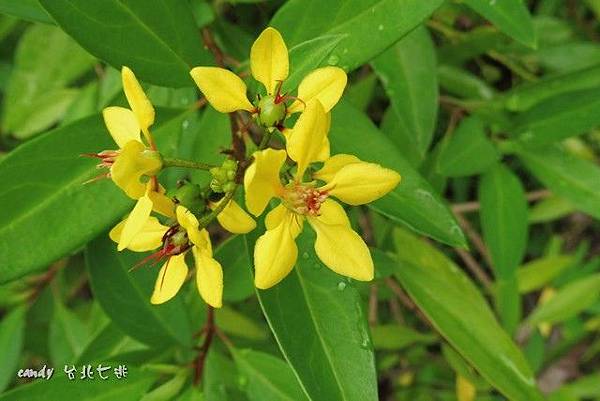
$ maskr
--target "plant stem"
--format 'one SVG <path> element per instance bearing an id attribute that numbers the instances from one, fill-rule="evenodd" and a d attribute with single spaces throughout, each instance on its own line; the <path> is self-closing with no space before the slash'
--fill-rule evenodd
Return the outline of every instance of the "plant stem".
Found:
<path id="1" fill-rule="evenodd" d="M 226 194 L 219 202 L 217 206 L 210 213 L 200 219 L 199 223 L 199 228 L 204 228 L 214 219 L 220 214 L 229 203 L 233 197 L 239 185 L 236 185 L 234 189 Z"/>
<path id="2" fill-rule="evenodd" d="M 193 169 L 204 170 L 209 170 L 216 166 L 206 163 L 192 161 L 180 159 L 172 158 L 163 158 L 163 167 L 180 167 Z"/>
<path id="3" fill-rule="evenodd" d="M 194 377 L 193 381 L 194 385 L 198 385 L 201 380 L 206 358 L 215 333 L 216 326 L 215 325 L 214 313 L 214 309 L 211 305 L 207 305 L 207 321 L 204 328 L 205 336 L 204 340 L 202 344 L 198 355 L 194 362 Z"/>

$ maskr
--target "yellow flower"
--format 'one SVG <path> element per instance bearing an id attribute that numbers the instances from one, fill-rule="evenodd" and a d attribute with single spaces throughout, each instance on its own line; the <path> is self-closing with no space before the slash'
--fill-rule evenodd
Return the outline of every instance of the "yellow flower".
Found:
<path id="1" fill-rule="evenodd" d="M 190 73 L 196 83 L 207 99 L 216 110 L 225 113 L 242 110 L 257 114 L 261 124 L 267 127 L 278 127 L 286 116 L 303 110 L 304 105 L 315 99 L 320 101 L 327 113 L 341 97 L 347 81 L 346 73 L 340 68 L 330 66 L 316 69 L 310 73 L 303 79 L 298 88 L 297 99 L 288 107 L 284 104 L 289 97 L 280 93 L 282 82 L 288 77 L 289 69 L 288 51 L 282 36 L 276 29 L 268 27 L 260 35 L 253 44 L 250 54 L 250 65 L 252 74 L 255 79 L 263 84 L 267 94 L 254 106 L 246 95 L 247 87 L 243 80 L 232 72 L 223 68 L 211 67 L 194 67 Z"/>
<path id="2" fill-rule="evenodd" d="M 177 206 L 175 215 L 177 223 L 170 227 L 161 224 L 156 217 L 151 216 L 152 207 L 145 195 L 138 202 L 128 217 L 112 229 L 109 235 L 112 240 L 118 243 L 118 250 L 128 249 L 138 252 L 144 252 L 161 248 L 148 258 L 157 262 L 167 258 L 159 273 L 151 300 L 153 304 L 163 303 L 175 296 L 187 277 L 188 269 L 184 256 L 189 251 L 193 252 L 196 268 L 196 283 L 201 296 L 211 306 L 220 307 L 222 303 L 223 274 L 220 264 L 212 258 L 212 248 L 208 232 L 204 229 L 200 229 L 198 220 L 188 209 L 181 205 Z M 217 217 L 225 229 L 235 233 L 246 233 L 255 228 L 255 222 L 237 203 L 231 201 Z"/>
<path id="3" fill-rule="evenodd" d="M 270 149 L 255 152 L 253 162 L 246 171 L 244 179 L 246 206 L 251 213 L 259 216 L 273 197 L 279 198 L 282 202 L 267 214 L 265 222 L 267 230 L 256 242 L 254 253 L 255 283 L 258 288 L 265 289 L 277 284 L 290 272 L 296 261 L 298 252 L 295 240 L 302 230 L 304 221 L 308 222 L 316 233 L 315 250 L 317 255 L 325 265 L 337 273 L 363 281 L 372 280 L 374 272 L 373 263 L 368 248 L 360 236 L 353 231 L 344 209 L 332 197 L 351 205 L 360 205 L 374 201 L 392 190 L 400 182 L 400 174 L 376 164 L 364 162 L 354 156 L 342 154 L 330 157 L 327 138 L 329 126 L 326 110 L 318 99 L 314 99 L 308 105 L 297 121 L 287 141 L 286 147 L 287 151 Z M 280 172 L 288 156 L 296 163 L 295 172 L 285 185 L 281 183 Z M 313 173 L 309 167 L 312 162 L 324 162 L 322 169 Z"/>

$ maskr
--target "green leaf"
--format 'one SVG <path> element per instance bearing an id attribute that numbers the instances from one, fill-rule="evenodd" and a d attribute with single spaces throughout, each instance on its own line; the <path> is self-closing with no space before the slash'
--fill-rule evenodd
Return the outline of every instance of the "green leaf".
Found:
<path id="1" fill-rule="evenodd" d="M 108 180 L 90 185 L 82 184 L 97 174 L 94 161 L 82 159 L 79 155 L 88 152 L 94 152 L 115 147 L 100 118 L 95 116 L 55 130 L 22 145 L 0 161 L 0 177 L 4 185 L 0 193 L 0 202 L 6 210 L 0 216 L 0 253 L 11 262 L 0 266 L 0 281 L 5 282 L 42 268 L 66 254 L 80 247 L 97 235 L 124 213 L 131 202 Z"/>
<path id="2" fill-rule="evenodd" d="M 485 81 L 479 77 L 463 69 L 448 65 L 439 65 L 437 71 L 440 87 L 454 95 L 464 98 L 485 99 L 485 100 L 493 98 L 495 94 L 495 90 Z"/>
<path id="3" fill-rule="evenodd" d="M 533 83 L 518 86 L 507 94 L 505 99 L 505 104 L 506 108 L 512 111 L 524 111 L 544 100 L 563 93 L 594 88 L 600 86 L 600 65 L 596 65 L 588 68 L 565 74 L 556 75 Z"/>
<path id="4" fill-rule="evenodd" d="M 380 325 L 371 327 L 371 331 L 374 347 L 377 350 L 398 350 L 417 344 L 430 344 L 436 341 L 437 337 L 432 334 L 423 334 L 407 326 L 395 324 L 388 324 L 386 325 Z"/>
<path id="5" fill-rule="evenodd" d="M 318 0 L 289 0 L 277 11 L 270 24 L 280 30 L 288 46 L 293 46 L 307 40 L 324 35 L 340 35 L 344 36 L 328 60 L 329 65 L 338 65 L 348 71 L 352 70 L 368 61 L 386 49 L 407 34 L 428 17 L 442 4 L 443 0 L 432 0 L 425 2 L 418 0 L 332 0 L 325 2 Z"/>
<path id="6" fill-rule="evenodd" d="M 143 258 L 142 254 L 127 252 L 118 253 L 114 244 L 106 235 L 102 235 L 86 248 L 86 261 L 88 268 L 92 290 L 101 307 L 119 329 L 131 337 L 151 346 L 158 347 L 177 345 L 190 346 L 192 334 L 188 317 L 180 295 L 165 304 L 157 305 L 150 304 L 150 298 L 157 276 L 158 268 L 145 267 L 131 273 L 127 271 Z"/>
<path id="7" fill-rule="evenodd" d="M 438 172 L 445 176 L 456 177 L 473 175 L 485 172 L 488 168 L 499 160 L 500 154 L 492 142 L 488 139 L 486 135 L 484 122 L 476 116 L 470 116 L 463 120 L 449 139 L 442 147 L 438 159 Z"/>
<path id="8" fill-rule="evenodd" d="M 325 64 L 329 56 L 344 37 L 344 35 L 327 35 L 314 38 L 301 43 L 291 48 L 289 51 L 290 66 L 291 72 L 289 76 L 284 82 L 282 88 L 284 92 L 295 89 L 300 83 L 305 76 L 313 70 Z"/>
<path id="9" fill-rule="evenodd" d="M 536 48 L 537 44 L 537 40 L 532 20 L 526 6 L 522 0 L 492 0 L 488 1 L 478 0 L 464 0 L 465 4 L 480 14 L 494 24 L 500 30 L 514 39 L 532 48 Z"/>
<path id="10" fill-rule="evenodd" d="M 223 268 L 224 282 L 228 284 L 224 286 L 223 293 L 223 300 L 230 302 L 239 302 L 248 298 L 254 294 L 254 290 L 253 277 L 251 271 L 251 262 L 246 247 L 246 243 L 243 236 L 234 236 L 221 243 L 214 253 L 215 259 L 219 261 Z"/>
<path id="11" fill-rule="evenodd" d="M 482 177 L 479 186 L 479 200 L 481 205 L 480 216 L 485 242 L 489 249 L 493 264 L 495 275 L 502 278 L 508 278 L 513 277 L 524 255 L 527 242 L 528 228 L 527 220 L 528 206 L 522 184 L 516 175 L 503 165 L 499 164 Z"/>
<path id="12" fill-rule="evenodd" d="M 52 321 L 51 319 L 48 335 L 49 349 L 51 359 L 54 366 L 61 366 L 67 363 L 74 361 L 79 354 L 83 351 L 85 345 L 88 340 L 88 331 L 84 324 L 78 316 L 64 306 L 59 300 L 55 299 L 54 304 Z"/>
<path id="13" fill-rule="evenodd" d="M 558 255 L 546 257 L 529 262 L 518 269 L 517 273 L 517 277 L 519 285 L 519 291 L 522 293 L 527 293 L 541 288 L 548 284 L 562 272 L 566 269 L 572 266 L 576 259 L 573 255 Z"/>
<path id="14" fill-rule="evenodd" d="M 568 200 L 578 209 L 600 220 L 600 167 L 588 161 L 577 158 L 566 152 L 558 145 L 551 146 L 536 147 L 518 146 L 514 149 L 527 168 L 538 179 L 554 193 Z"/>
<path id="15" fill-rule="evenodd" d="M 2 356 L 0 363 L 0 393 L 6 389 L 13 379 L 19 363 L 23 346 L 26 313 L 27 309 L 24 305 L 15 308 L 9 313 L 5 315 L 0 323 L 0 352 Z"/>
<path id="16" fill-rule="evenodd" d="M 95 334 L 85 346 L 76 360 L 76 364 L 99 362 L 110 360 L 117 355 L 124 352 L 138 350 L 146 349 L 146 346 L 129 337 L 124 335 L 122 331 L 118 329 L 114 323 L 109 322 Z"/>
<path id="17" fill-rule="evenodd" d="M 145 0 L 107 0 L 103 1 L 39 0 L 42 5 L 64 30 L 93 55 L 106 61 L 116 68 L 126 65 L 132 69 L 140 79 L 157 85 L 181 87 L 194 85 L 188 72 L 195 66 L 212 64 L 210 53 L 202 46 L 192 12 L 188 1 L 172 0 L 155 0 L 150 8 Z"/>
<path id="18" fill-rule="evenodd" d="M 530 209 L 529 220 L 532 223 L 543 223 L 555 220 L 563 217 L 574 212 L 576 209 L 571 203 L 562 197 L 552 195 L 538 202 Z"/>
<path id="19" fill-rule="evenodd" d="M 531 144 L 544 144 L 560 140 L 570 136 L 582 134 L 600 125 L 600 116 L 596 112 L 600 106 L 600 88 L 566 93 L 544 100 L 521 115 L 515 120 L 514 132 L 518 134 L 521 142 Z"/>
<path id="20" fill-rule="evenodd" d="M 347 279 L 332 272 L 321 263 L 314 252 L 314 233 L 306 228 L 297 241 L 300 255 L 295 268 L 283 281 L 270 289 L 257 291 L 264 314 L 285 358 L 291 366 L 309 398 L 314 400 L 377 401 L 377 385 L 373 351 L 369 336 L 366 319 L 357 289 Z"/>
<path id="21" fill-rule="evenodd" d="M 24 138 L 47 128 L 60 119 L 78 91 L 65 87 L 77 79 L 93 65 L 94 59 L 58 28 L 54 26 L 44 25 L 33 25 L 25 33 L 19 43 L 15 57 L 15 62 L 6 93 L 3 109 L 2 127 L 5 132 L 10 133 L 20 138 Z"/>
<path id="22" fill-rule="evenodd" d="M 139 401 L 159 401 L 170 400 L 178 394 L 183 387 L 186 381 L 189 374 L 189 370 L 181 370 L 173 377 L 169 380 L 163 383 L 146 394 Z"/>
<path id="23" fill-rule="evenodd" d="M 128 366 L 128 377 L 118 380 L 112 374 L 112 370 L 103 374 L 109 374 L 109 379 L 81 380 L 77 376 L 73 381 L 69 381 L 67 375 L 62 371 L 62 367 L 55 367 L 54 376 L 48 381 L 39 379 L 32 383 L 20 386 L 0 396 L 0 401 L 19 401 L 23 400 L 34 401 L 61 400 L 96 401 L 104 401 L 108 399 L 113 399 L 121 401 L 138 401 L 155 379 L 155 375 Z"/>
<path id="24" fill-rule="evenodd" d="M 526 320 L 531 325 L 535 325 L 542 322 L 551 323 L 556 323 L 564 321 L 578 314 L 594 304 L 600 297 L 600 274 L 595 274 L 575 281 L 562 288 L 551 298 L 546 302 L 538 306 Z"/>
<path id="25" fill-rule="evenodd" d="M 524 257 L 528 236 L 528 206 L 523 187 L 519 179 L 506 167 L 502 164 L 498 164 L 482 176 L 479 186 L 480 217 L 484 238 L 492 259 L 494 272 L 497 279 L 496 286 L 496 304 L 502 320 L 509 333 L 515 329 L 520 319 L 521 311 L 521 303 L 516 275 L 517 269 Z"/>
<path id="26" fill-rule="evenodd" d="M 218 327 L 228 334 L 256 341 L 263 341 L 267 339 L 268 334 L 264 327 L 245 315 L 233 309 L 226 306 L 224 306 L 215 311 L 215 320 Z M 249 266 L 247 265 L 243 268 L 249 271 Z"/>
<path id="27" fill-rule="evenodd" d="M 395 274 L 411 297 L 428 318 L 436 329 L 469 363 L 473 365 L 486 380 L 512 401 L 541 401 L 543 398 L 535 386 L 535 379 L 522 353 L 498 323 L 479 290 L 457 266 L 443 254 L 430 245 L 405 231 L 397 230 L 394 234 L 399 261 Z"/>
<path id="28" fill-rule="evenodd" d="M 432 139 L 437 117 L 438 103 L 438 92 L 435 50 L 429 32 L 421 25 L 371 62 L 375 72 L 383 84 L 391 103 L 391 109 L 396 115 L 399 125 L 392 138 L 413 166 L 418 165 L 423 159 Z"/>
<path id="29" fill-rule="evenodd" d="M 430 186 L 410 165 L 402 156 L 391 140 L 382 134 L 365 115 L 343 100 L 333 109 L 330 139 L 333 150 L 332 154 L 341 153 L 353 154 L 365 161 L 375 162 L 399 172 L 402 177 L 400 184 L 390 193 L 381 199 L 369 205 L 373 209 L 419 232 L 445 243 L 455 246 L 465 246 L 464 236 L 454 217 L 443 201 Z"/>
<path id="30" fill-rule="evenodd" d="M 308 400 L 306 396 L 303 392 L 292 370 L 284 361 L 269 354 L 248 349 L 243 350 L 233 350 L 233 356 L 239 372 L 245 382 L 245 390 L 250 401 L 303 401 Z"/>
<path id="31" fill-rule="evenodd" d="M 29 21 L 40 22 L 50 24 L 55 24 L 52 19 L 40 4 L 38 0 L 0 0 L 0 13 L 9 15 Z"/>
<path id="32" fill-rule="evenodd" d="M 43 268 L 65 255 L 76 250 L 98 235 L 125 213 L 132 203 L 109 179 L 86 185 L 82 184 L 97 175 L 96 161 L 80 158 L 81 154 L 115 148 L 100 116 L 97 115 L 49 132 L 20 146 L 0 161 L 0 179 L 3 184 L 0 194 L 0 202 L 6 210 L 0 216 L 0 254 L 10 260 L 9 264 L 0 264 L 0 282 L 5 282 Z M 159 147 L 175 137 L 161 130 L 159 122 L 155 134 Z M 173 116 L 172 112 L 158 110 L 158 116 L 166 120 Z"/>

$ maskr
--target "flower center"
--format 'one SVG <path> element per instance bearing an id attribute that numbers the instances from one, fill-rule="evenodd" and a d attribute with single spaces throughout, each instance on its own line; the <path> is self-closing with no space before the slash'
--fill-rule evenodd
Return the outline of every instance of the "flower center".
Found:
<path id="1" fill-rule="evenodd" d="M 163 256 L 172 256 L 180 254 L 188 250 L 191 246 L 187 233 L 185 229 L 179 225 L 175 225 L 170 228 L 164 235 L 162 239 L 163 243 L 162 252 Z"/>
<path id="2" fill-rule="evenodd" d="M 327 199 L 328 195 L 327 191 L 322 191 L 314 187 L 314 185 L 308 184 L 290 183 L 285 189 L 283 196 L 283 200 L 286 207 L 296 213 L 303 215 L 316 216 L 320 216 L 320 208 L 323 202 Z"/>

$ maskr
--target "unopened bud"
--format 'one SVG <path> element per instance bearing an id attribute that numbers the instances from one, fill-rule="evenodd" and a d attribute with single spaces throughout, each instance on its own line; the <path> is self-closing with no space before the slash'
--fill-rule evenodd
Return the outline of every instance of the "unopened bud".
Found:
<path id="1" fill-rule="evenodd" d="M 275 96 L 263 96 L 259 101 L 257 106 L 258 112 L 257 120 L 260 125 L 267 128 L 276 127 L 282 123 L 285 117 L 286 113 L 286 106 L 284 102 L 275 102 Z"/>

